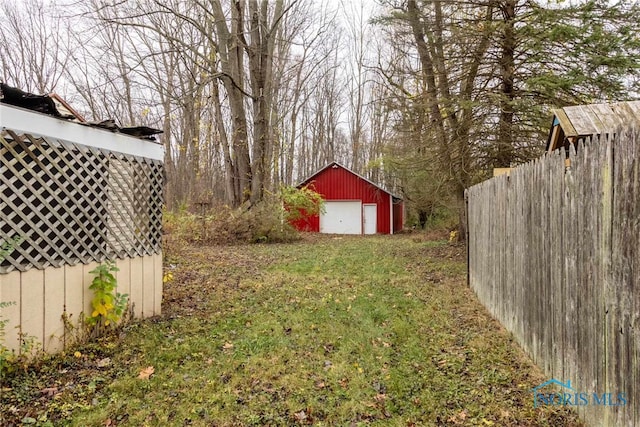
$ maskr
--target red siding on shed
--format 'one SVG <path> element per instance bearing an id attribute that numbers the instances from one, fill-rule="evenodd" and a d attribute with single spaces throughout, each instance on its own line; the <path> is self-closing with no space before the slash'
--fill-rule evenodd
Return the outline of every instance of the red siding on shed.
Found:
<path id="1" fill-rule="evenodd" d="M 303 183 L 323 196 L 326 201 L 353 200 L 359 200 L 364 204 L 376 203 L 377 207 L 377 233 L 390 234 L 392 202 L 390 194 L 359 176 L 337 164 L 333 164 Z M 320 218 L 316 215 L 301 219 L 294 224 L 299 230 L 320 232 Z M 402 227 L 402 215 L 398 218 L 394 218 L 394 231 L 399 231 Z M 394 205 L 394 214 L 398 211 Z M 401 201 L 399 211 L 402 212 Z"/>
<path id="2" fill-rule="evenodd" d="M 393 232 L 396 233 L 402 231 L 403 227 L 404 212 L 403 205 L 402 201 L 396 201 L 393 205 Z"/>

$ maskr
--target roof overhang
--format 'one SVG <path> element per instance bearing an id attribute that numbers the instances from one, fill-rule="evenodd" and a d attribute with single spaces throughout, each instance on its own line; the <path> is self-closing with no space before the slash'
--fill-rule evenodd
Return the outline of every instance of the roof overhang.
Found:
<path id="1" fill-rule="evenodd" d="M 557 125 L 563 130 L 563 137 L 575 142 L 579 138 L 615 132 L 620 126 L 631 123 L 640 123 L 640 101 L 627 101 L 608 104 L 603 103 L 573 106 L 569 106 L 552 110 L 553 120 L 547 143 L 547 151 L 552 151 L 560 147 L 564 143 L 560 139 L 560 134 L 557 130 Z"/>
<path id="2" fill-rule="evenodd" d="M 313 181 L 315 177 L 316 177 L 326 170 L 330 168 L 340 168 L 344 169 L 354 175 L 391 196 L 394 201 L 401 201 L 402 199 L 368 179 L 339 163 L 334 161 L 317 171 L 307 178 L 299 183 L 296 187 L 297 188 L 303 187 Z"/>
<path id="3" fill-rule="evenodd" d="M 18 107 L 0 103 L 0 126 L 1 130 L 8 129 L 21 134 L 29 134 L 36 137 L 44 137 L 53 138 L 64 141 L 140 157 L 163 161 L 164 157 L 164 148 L 161 144 L 97 128 L 84 125 L 71 121 L 64 120 Z"/>

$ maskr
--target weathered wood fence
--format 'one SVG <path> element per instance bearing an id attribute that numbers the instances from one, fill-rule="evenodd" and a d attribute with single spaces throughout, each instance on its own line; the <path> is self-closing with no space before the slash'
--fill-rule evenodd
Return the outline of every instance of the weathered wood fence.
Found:
<path id="1" fill-rule="evenodd" d="M 511 170 L 510 176 L 502 175 L 474 186 L 467 190 L 469 231 L 469 284 L 487 308 L 512 334 L 548 377 L 570 382 L 575 390 L 592 394 L 614 393 L 625 393 L 628 403 L 623 406 L 584 405 L 575 407 L 589 425 L 640 426 L 640 131 L 622 128 L 614 137 L 594 137 L 570 152 L 570 166 L 565 169 L 565 154 L 557 152 Z"/>

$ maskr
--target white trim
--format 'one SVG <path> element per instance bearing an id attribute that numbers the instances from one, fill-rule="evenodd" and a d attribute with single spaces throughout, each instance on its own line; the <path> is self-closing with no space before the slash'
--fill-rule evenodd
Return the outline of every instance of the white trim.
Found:
<path id="1" fill-rule="evenodd" d="M 60 119 L 43 114 L 4 104 L 0 104 L 0 128 L 9 129 L 20 134 L 24 133 L 39 137 L 49 137 L 73 143 L 145 158 L 162 161 L 164 157 L 164 147 L 160 144 L 121 134 Z"/>

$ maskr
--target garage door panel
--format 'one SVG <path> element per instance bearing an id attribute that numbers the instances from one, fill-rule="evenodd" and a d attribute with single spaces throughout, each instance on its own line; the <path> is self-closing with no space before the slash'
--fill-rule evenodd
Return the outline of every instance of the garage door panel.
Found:
<path id="1" fill-rule="evenodd" d="M 320 233 L 343 234 L 362 234 L 362 205 L 360 201 L 326 201 L 324 205 L 326 211 L 320 215 Z"/>

